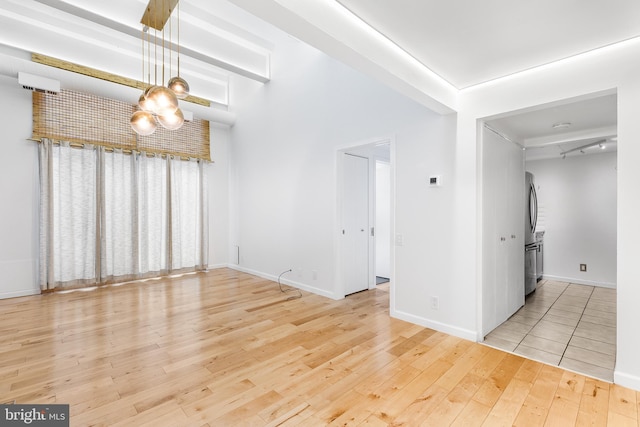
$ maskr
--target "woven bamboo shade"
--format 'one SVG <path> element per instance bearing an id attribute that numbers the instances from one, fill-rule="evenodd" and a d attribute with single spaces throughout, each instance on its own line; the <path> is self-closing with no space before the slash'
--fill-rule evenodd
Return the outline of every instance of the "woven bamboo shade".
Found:
<path id="1" fill-rule="evenodd" d="M 210 133 L 208 121 L 196 119 L 183 125 L 179 130 L 169 131 L 159 125 L 155 133 L 149 136 L 141 137 L 132 130 L 129 124 L 130 117 L 137 108 L 125 102 L 99 97 L 95 95 L 65 90 L 55 95 L 37 92 L 33 92 L 33 139 L 47 138 L 80 143 L 88 143 L 129 150 L 133 150 L 210 160 Z"/>

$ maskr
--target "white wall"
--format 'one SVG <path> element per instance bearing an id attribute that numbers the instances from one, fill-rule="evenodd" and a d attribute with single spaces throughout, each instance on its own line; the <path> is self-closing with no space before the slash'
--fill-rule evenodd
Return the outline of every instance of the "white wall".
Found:
<path id="1" fill-rule="evenodd" d="M 19 86 L 16 79 L 0 76 L 0 114 L 3 131 L 0 140 L 2 147 L 0 158 L 0 299 L 40 293 L 37 283 L 38 238 L 38 177 L 37 144 L 26 140 L 31 137 L 32 121 L 32 94 Z"/>
<path id="2" fill-rule="evenodd" d="M 640 312 L 637 308 L 640 297 L 640 271 L 636 268 L 640 255 L 637 244 L 640 239 L 640 199 L 637 195 L 637 184 L 640 180 L 640 169 L 637 165 L 640 158 L 640 122 L 637 118 L 640 104 L 640 39 L 634 39 L 624 43 L 595 51 L 462 91 L 460 101 L 461 109 L 458 115 L 457 142 L 459 149 L 456 164 L 459 180 L 456 228 L 461 232 L 455 237 L 458 247 L 463 248 L 463 240 L 475 249 L 469 254 L 463 253 L 461 264 L 457 270 L 456 286 L 463 295 L 471 295 L 478 313 L 482 303 L 480 296 L 482 271 L 476 255 L 481 252 L 481 205 L 482 195 L 478 182 L 482 165 L 478 163 L 477 130 L 476 124 L 478 119 L 570 98 L 617 91 L 618 101 L 618 146 L 617 281 L 617 358 L 614 376 L 616 383 L 640 390 L 640 346 L 635 325 L 640 324 Z M 460 310 L 469 309 L 467 305 L 460 305 Z"/>
<path id="3" fill-rule="evenodd" d="M 209 224 L 209 268 L 218 268 L 227 266 L 229 262 L 229 175 L 230 171 L 228 158 L 230 131 L 228 126 L 210 123 L 211 155 L 212 162 L 208 167 Z"/>
<path id="4" fill-rule="evenodd" d="M 38 178 L 37 144 L 27 140 L 32 134 L 32 94 L 18 85 L 17 79 L 0 75 L 0 115 L 3 119 L 2 154 L 0 158 L 0 299 L 40 293 L 37 283 L 38 237 Z M 212 157 L 215 163 L 209 166 L 208 175 L 208 184 L 210 207 L 210 234 L 209 263 L 211 267 L 227 266 L 228 260 L 228 147 L 229 131 L 227 127 L 212 124 L 210 128 Z"/>
<path id="5" fill-rule="evenodd" d="M 254 85 L 239 92 L 238 85 L 232 85 L 231 102 L 238 119 L 231 132 L 232 184 L 232 230 L 231 247 L 240 246 L 240 269 L 272 278 L 290 268 L 294 270 L 283 277 L 298 286 L 332 298 L 341 298 L 337 277 L 337 193 L 336 166 L 337 150 L 391 137 L 391 145 L 395 199 L 395 233 L 403 234 L 403 246 L 395 248 L 395 279 L 392 284 L 392 314 L 421 324 L 434 326 L 461 335 L 472 336 L 473 313 L 461 321 L 453 309 L 459 300 L 451 284 L 451 270 L 455 268 L 455 257 L 450 244 L 452 230 L 451 205 L 453 182 L 453 164 L 455 148 L 455 116 L 440 116 L 318 51 L 272 28 L 270 36 L 277 47 L 273 55 L 273 80 L 262 86 Z M 445 185 L 436 189 L 428 187 L 428 175 L 441 174 Z M 429 310 L 428 297 L 436 294 L 440 299 L 440 311 Z M 317 271 L 317 279 L 313 279 L 312 271 Z"/>
<path id="6" fill-rule="evenodd" d="M 395 202 L 395 234 L 402 234 L 403 246 L 396 246 L 395 266 L 396 298 L 392 310 L 399 318 L 469 339 L 474 337 L 473 313 L 464 314 L 459 311 L 460 304 L 464 304 L 465 296 L 459 293 L 455 281 L 455 274 L 460 258 L 453 243 L 455 202 L 455 169 L 454 165 L 456 144 L 452 141 L 456 120 L 454 115 L 440 116 L 430 122 L 424 121 L 399 133 L 398 140 L 403 139 L 406 143 L 396 143 Z M 441 187 L 429 187 L 428 178 L 433 175 L 440 175 L 443 181 Z M 434 310 L 430 304 L 432 296 L 438 298 L 439 308 Z"/>
<path id="7" fill-rule="evenodd" d="M 615 152 L 531 161 L 526 163 L 526 168 L 535 175 L 535 182 L 540 210 L 544 215 L 542 226 L 545 230 L 544 241 L 544 276 L 551 279 L 599 286 L 614 287 L 616 283 L 617 205 L 616 165 L 617 157 Z M 579 264 L 587 264 L 587 272 L 580 272 Z"/>

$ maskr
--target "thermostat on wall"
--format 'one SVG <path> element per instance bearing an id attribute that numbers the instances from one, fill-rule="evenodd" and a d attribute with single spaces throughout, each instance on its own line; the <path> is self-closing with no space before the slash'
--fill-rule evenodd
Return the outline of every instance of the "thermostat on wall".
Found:
<path id="1" fill-rule="evenodd" d="M 439 175 L 429 176 L 429 185 L 432 186 L 441 186 L 441 176 Z"/>

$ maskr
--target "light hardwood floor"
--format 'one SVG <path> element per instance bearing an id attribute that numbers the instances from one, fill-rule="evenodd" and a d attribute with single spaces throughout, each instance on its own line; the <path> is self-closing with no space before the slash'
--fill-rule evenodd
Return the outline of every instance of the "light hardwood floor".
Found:
<path id="1" fill-rule="evenodd" d="M 208 273 L 93 290 L 0 300 L 0 403 L 66 403 L 71 405 L 71 426 L 306 426 L 342 425 L 393 426 L 599 425 L 638 426 L 640 393 L 395 319 L 388 317 L 388 285 L 336 301 L 303 292 L 302 299 L 286 300 L 291 294 L 281 294 L 276 283 L 223 268 Z"/>

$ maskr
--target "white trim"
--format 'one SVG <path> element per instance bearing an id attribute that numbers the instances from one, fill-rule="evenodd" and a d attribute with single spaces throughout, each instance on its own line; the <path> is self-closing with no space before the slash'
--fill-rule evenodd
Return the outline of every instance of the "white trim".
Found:
<path id="1" fill-rule="evenodd" d="M 401 311 L 393 310 L 390 314 L 392 317 L 428 328 L 467 340 L 477 342 L 479 341 L 477 332 L 473 330 L 465 329 L 417 316 Z"/>
<path id="2" fill-rule="evenodd" d="M 640 377 L 628 374 L 615 370 L 614 373 L 614 383 L 618 385 L 623 386 L 635 390 L 640 390 Z"/>
<path id="3" fill-rule="evenodd" d="M 335 300 L 343 299 L 345 295 L 336 295 L 323 289 L 318 288 L 306 285 L 302 283 L 290 280 L 283 277 L 280 281 L 283 284 L 290 286 Z M 278 277 L 277 275 L 270 274 L 255 270 L 246 268 L 234 264 L 230 264 L 226 266 L 231 269 L 249 274 L 273 281 L 277 283 Z"/>
<path id="4" fill-rule="evenodd" d="M 207 271 L 208 270 L 213 270 L 225 268 L 233 268 L 229 266 L 231 265 L 229 264 L 217 264 L 213 265 L 208 265 Z"/>
<path id="5" fill-rule="evenodd" d="M 9 292 L 0 293 L 0 300 L 5 299 L 21 297 L 27 296 L 40 295 L 41 293 L 39 289 L 33 289 L 31 290 L 25 290 Z"/>
<path id="6" fill-rule="evenodd" d="M 573 278 L 557 276 L 549 275 L 543 275 L 543 279 L 570 283 L 574 284 L 594 286 L 599 287 L 616 289 L 617 287 L 616 283 L 595 281 Z"/>

